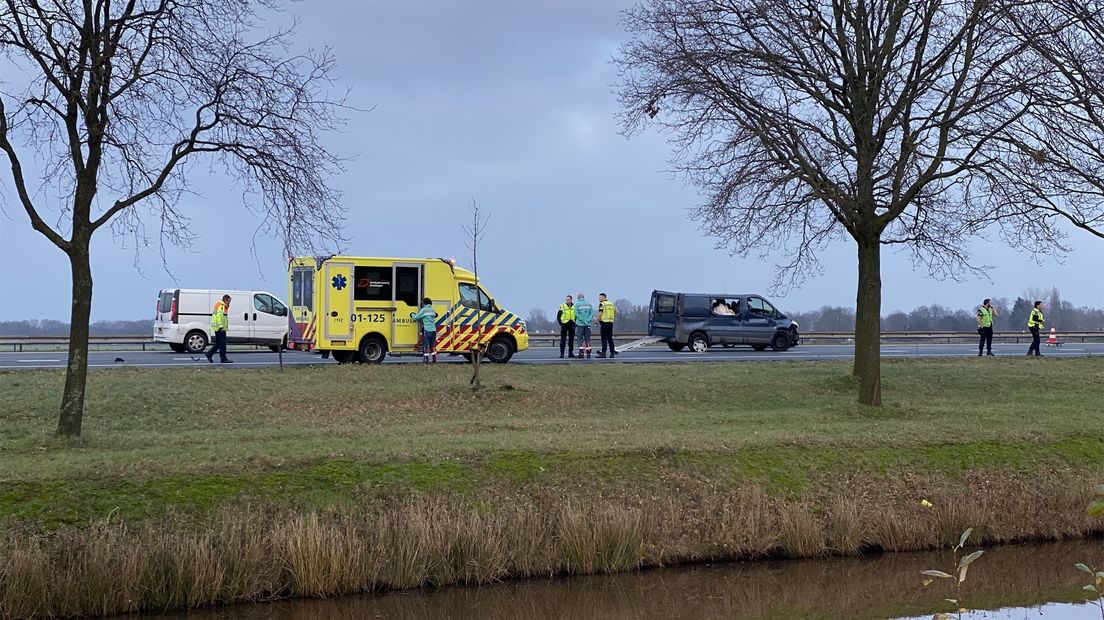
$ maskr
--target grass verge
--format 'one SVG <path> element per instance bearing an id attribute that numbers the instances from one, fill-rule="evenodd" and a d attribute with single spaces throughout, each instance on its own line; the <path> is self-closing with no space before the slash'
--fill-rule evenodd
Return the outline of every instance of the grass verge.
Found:
<path id="1" fill-rule="evenodd" d="M 876 409 L 855 406 L 848 365 L 836 363 L 629 366 L 493 367 L 486 390 L 474 394 L 465 388 L 465 368 L 396 366 L 266 370 L 119 370 L 91 374 L 85 437 L 73 443 L 50 437 L 62 376 L 53 372 L 0 373 L 0 597 L 0 613 L 14 617 L 107 613 L 454 583 L 482 583 L 510 576 L 605 572 L 698 560 L 853 554 L 866 549 L 922 549 L 946 544 L 971 525 L 985 542 L 1074 537 L 1101 532 L 1083 513 L 1093 484 L 1104 478 L 1104 364 L 1097 360 L 997 360 L 888 361 L 884 368 L 886 406 Z"/>

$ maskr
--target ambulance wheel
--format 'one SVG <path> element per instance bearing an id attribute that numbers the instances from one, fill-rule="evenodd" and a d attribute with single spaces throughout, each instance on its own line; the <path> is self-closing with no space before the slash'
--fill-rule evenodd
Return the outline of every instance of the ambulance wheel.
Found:
<path id="1" fill-rule="evenodd" d="M 331 352 L 333 359 L 339 364 L 347 364 L 351 362 L 356 352 L 344 350 L 336 350 Z"/>
<path id="2" fill-rule="evenodd" d="M 386 344 L 379 336 L 368 336 L 363 340 L 357 353 L 357 361 L 360 363 L 370 363 L 375 364 L 382 363 L 386 355 Z"/>
<path id="3" fill-rule="evenodd" d="M 688 341 L 688 345 L 691 350 L 696 353 L 703 353 L 707 351 L 710 345 L 705 334 L 699 332 L 692 335 Z"/>
<path id="4" fill-rule="evenodd" d="M 197 354 L 203 352 L 208 344 L 208 338 L 205 332 L 198 330 L 193 330 L 186 335 L 184 341 L 184 346 L 188 353 Z"/>
<path id="5" fill-rule="evenodd" d="M 178 353 L 184 353 L 186 350 L 184 344 L 176 343 L 170 343 L 169 346 L 172 351 Z"/>
<path id="6" fill-rule="evenodd" d="M 676 352 L 680 352 L 687 346 L 683 343 L 677 342 L 670 342 L 670 341 L 666 343 L 670 350 Z"/>
<path id="7" fill-rule="evenodd" d="M 514 353 L 514 349 L 513 345 L 509 339 L 504 337 L 499 337 L 492 340 L 488 346 L 486 354 L 489 360 L 494 363 L 507 363 L 511 358 Z"/>

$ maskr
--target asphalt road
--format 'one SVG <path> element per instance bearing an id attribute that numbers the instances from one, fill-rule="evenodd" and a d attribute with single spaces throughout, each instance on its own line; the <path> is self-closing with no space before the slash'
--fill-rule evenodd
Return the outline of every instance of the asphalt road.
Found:
<path id="1" fill-rule="evenodd" d="M 557 349 L 547 347 L 533 348 L 516 355 L 511 362 L 536 365 L 565 363 L 584 364 L 690 362 L 744 362 L 765 361 L 847 359 L 853 356 L 853 345 L 803 345 L 784 352 L 754 351 L 749 347 L 715 348 L 703 354 L 685 352 L 675 353 L 663 346 L 648 346 L 623 353 L 613 360 L 594 358 L 588 361 L 559 358 Z M 151 367 L 208 366 L 203 355 L 180 354 L 166 350 L 162 351 L 90 351 L 90 368 L 131 367 Z M 940 344 L 882 345 L 882 355 L 887 358 L 976 357 L 976 344 Z M 0 352 L 0 369 L 64 368 L 66 362 L 65 352 Z M 275 366 L 278 362 L 277 354 L 266 350 L 243 349 L 229 352 L 234 364 L 212 364 L 217 368 L 241 368 Z M 1043 355 L 1051 357 L 1104 356 L 1104 343 L 1072 343 L 1057 347 L 1043 347 Z M 333 359 L 322 359 L 318 354 L 290 351 L 284 353 L 284 365 L 334 364 Z M 1028 344 L 993 344 L 997 356 L 1024 356 Z M 388 358 L 387 363 L 420 363 L 421 357 Z M 464 363 L 462 357 L 441 356 L 443 362 Z"/>

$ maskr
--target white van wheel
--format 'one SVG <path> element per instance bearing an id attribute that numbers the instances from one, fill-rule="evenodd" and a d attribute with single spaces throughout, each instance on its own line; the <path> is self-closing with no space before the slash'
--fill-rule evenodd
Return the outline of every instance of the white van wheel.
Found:
<path id="1" fill-rule="evenodd" d="M 203 331 L 197 330 L 193 330 L 186 335 L 184 342 L 184 346 L 189 353 L 197 354 L 203 352 L 208 344 L 208 337 Z"/>

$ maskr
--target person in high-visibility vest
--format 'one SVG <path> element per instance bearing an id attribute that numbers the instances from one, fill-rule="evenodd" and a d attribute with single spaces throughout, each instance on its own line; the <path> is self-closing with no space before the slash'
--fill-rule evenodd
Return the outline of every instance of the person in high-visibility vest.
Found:
<path id="1" fill-rule="evenodd" d="M 991 303 L 990 299 L 986 298 L 976 312 L 979 338 L 979 351 L 978 356 L 986 355 L 993 356 L 992 348 L 993 328 L 993 319 L 996 315 L 995 309 Z"/>
<path id="2" fill-rule="evenodd" d="M 1033 308 L 1029 316 L 1028 327 L 1032 335 L 1032 342 L 1028 350 L 1026 355 L 1042 356 L 1040 349 L 1040 330 L 1044 327 L 1045 321 L 1042 309 L 1042 301 L 1036 300 Z"/>
<path id="3" fill-rule="evenodd" d="M 565 352 L 565 346 L 570 358 L 574 358 L 575 325 L 575 308 L 572 296 L 567 294 L 564 303 L 561 304 L 557 313 L 557 321 L 561 327 L 560 340 L 560 358 L 564 358 Z"/>
<path id="4" fill-rule="evenodd" d="M 214 343 L 210 350 L 206 354 L 207 361 L 213 364 L 213 356 L 216 352 L 219 353 L 221 363 L 233 363 L 227 357 L 226 349 L 227 345 L 228 315 L 231 299 L 231 295 L 223 295 L 222 299 L 215 303 L 211 317 L 210 325 L 214 338 Z"/>
<path id="5" fill-rule="evenodd" d="M 594 306 L 587 300 L 582 292 L 576 295 L 575 314 L 576 332 L 578 336 L 579 348 L 579 357 L 587 359 L 591 358 L 591 334 L 592 324 L 594 317 Z"/>
<path id="6" fill-rule="evenodd" d="M 613 328 L 617 310 L 614 304 L 608 300 L 605 293 L 600 293 L 599 298 L 598 317 L 600 328 L 601 350 L 597 357 L 603 358 L 607 356 L 607 344 L 610 358 L 618 354 L 614 347 L 613 334 Z"/>

